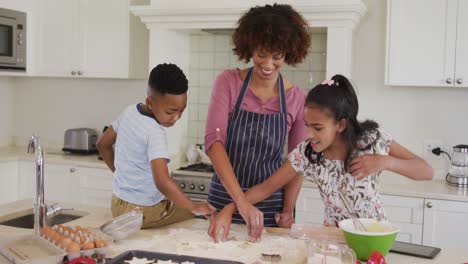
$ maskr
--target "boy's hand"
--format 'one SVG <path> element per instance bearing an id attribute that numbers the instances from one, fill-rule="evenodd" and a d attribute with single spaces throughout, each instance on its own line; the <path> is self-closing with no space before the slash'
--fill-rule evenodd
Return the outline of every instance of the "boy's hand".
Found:
<path id="1" fill-rule="evenodd" d="M 232 216 L 232 211 L 229 210 L 227 206 L 220 211 L 220 213 L 215 216 L 211 218 L 210 227 L 209 225 L 208 233 L 214 240 L 217 244 L 219 241 L 218 234 L 221 229 L 223 229 L 222 241 L 226 240 L 228 236 L 231 224 Z"/>
<path id="2" fill-rule="evenodd" d="M 295 222 L 293 216 L 292 212 L 283 212 L 281 213 L 276 213 L 275 216 L 275 220 L 279 227 L 286 228 L 290 228 L 293 223 Z"/>
<path id="3" fill-rule="evenodd" d="M 363 155 L 355 158 L 351 161 L 350 165 L 350 172 L 358 181 L 372 174 L 374 174 L 383 170 L 388 166 L 392 164 L 386 164 L 387 156 L 376 154 L 369 154 L 367 155 Z"/>
<path id="4" fill-rule="evenodd" d="M 192 210 L 191 211 L 194 215 L 201 216 L 199 215 L 206 216 L 214 215 L 216 211 L 216 209 L 208 203 L 206 202 L 194 202 L 193 205 L 194 205 Z"/>

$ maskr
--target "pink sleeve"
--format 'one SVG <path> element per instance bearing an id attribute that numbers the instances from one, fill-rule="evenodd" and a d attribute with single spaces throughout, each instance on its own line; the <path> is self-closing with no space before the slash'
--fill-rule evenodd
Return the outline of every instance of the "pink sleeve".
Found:
<path id="1" fill-rule="evenodd" d="M 307 132 L 304 120 L 304 113 L 305 93 L 301 90 L 294 102 L 295 106 L 293 106 L 297 111 L 289 132 L 288 143 L 288 153 L 295 149 L 298 144 L 304 141 L 307 137 Z M 288 107 L 292 107 L 289 104 Z"/>
<path id="2" fill-rule="evenodd" d="M 217 76 L 213 87 L 209 105 L 207 118 L 205 132 L 205 151 L 208 151 L 213 144 L 217 141 L 220 141 L 224 146 L 227 135 L 227 131 L 231 101 L 230 96 L 230 89 L 229 80 L 226 75 L 226 71 Z"/>

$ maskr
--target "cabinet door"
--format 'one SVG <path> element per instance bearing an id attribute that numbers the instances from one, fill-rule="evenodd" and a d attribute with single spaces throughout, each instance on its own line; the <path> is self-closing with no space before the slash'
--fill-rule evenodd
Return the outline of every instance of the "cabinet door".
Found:
<path id="1" fill-rule="evenodd" d="M 456 55 L 455 78 L 455 85 L 457 86 L 468 87 L 468 0 L 458 0 L 457 29 L 457 42 Z"/>
<path id="2" fill-rule="evenodd" d="M 129 18 L 128 1 L 118 0 L 102 0 L 98 1 L 86 0 L 80 0 L 80 13 L 80 41 L 82 48 L 82 55 L 79 59 L 80 68 L 83 76 L 90 77 L 128 78 L 129 55 Z"/>
<path id="3" fill-rule="evenodd" d="M 295 215 L 295 223 L 302 223 L 315 224 L 322 225 L 324 221 L 324 205 L 321 198 L 319 191 L 315 188 L 311 188 L 303 187 L 300 192 L 296 202 Z"/>
<path id="4" fill-rule="evenodd" d="M 466 250 L 466 245 L 468 245 L 468 229 L 465 228 L 468 221 L 468 202 L 462 202 L 431 199 L 425 199 L 424 217 L 423 240 L 424 245 L 455 249 L 461 249 Z"/>
<path id="5" fill-rule="evenodd" d="M 19 197 L 17 198 L 22 199 L 34 198 L 36 193 L 36 188 L 35 190 L 36 183 L 35 162 L 31 161 L 20 161 L 19 164 Z"/>
<path id="6" fill-rule="evenodd" d="M 382 202 L 389 221 L 399 226 L 401 230 L 398 235 L 396 240 L 409 243 L 422 244 L 423 215 L 424 213 L 424 198 L 417 198 L 397 196 L 387 195 L 381 195 Z"/>
<path id="7" fill-rule="evenodd" d="M 78 173 L 76 167 L 53 164 L 48 163 L 44 167 L 44 171 L 45 197 L 46 201 L 63 202 L 77 202 L 80 200 L 77 199 Z"/>
<path id="8" fill-rule="evenodd" d="M 389 0 L 387 7 L 387 29 L 386 74 L 385 83 L 389 85 L 439 86 L 453 86 L 455 58 L 456 23 L 456 0 Z"/>
<path id="9" fill-rule="evenodd" d="M 37 71 L 39 75 L 50 76 L 57 76 L 62 77 L 76 75 L 77 69 L 76 61 L 79 55 L 78 34 L 78 0 L 69 0 L 65 1 L 59 0 L 41 0 L 42 3 L 39 6 L 39 27 L 37 57 Z"/>
<path id="10" fill-rule="evenodd" d="M 12 202 L 17 200 L 18 196 L 18 161 L 7 161 L 5 162 L 0 162 L 0 204 Z"/>
<path id="11" fill-rule="evenodd" d="M 112 182 L 113 176 L 112 172 L 108 169 L 91 168 L 83 167 L 78 168 L 80 172 L 79 195 L 81 204 L 88 204 L 100 207 L 110 208 L 111 204 L 112 194 Z"/>

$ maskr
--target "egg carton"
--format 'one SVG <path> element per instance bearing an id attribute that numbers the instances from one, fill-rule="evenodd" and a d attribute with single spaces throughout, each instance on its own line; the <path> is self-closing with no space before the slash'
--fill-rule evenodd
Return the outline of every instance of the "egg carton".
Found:
<path id="1" fill-rule="evenodd" d="M 52 246 L 59 250 L 63 251 L 67 257 L 70 261 L 76 258 L 81 257 L 88 257 L 97 256 L 97 258 L 105 258 L 106 255 L 109 249 L 109 245 L 114 241 L 110 237 L 98 229 L 90 228 L 86 228 L 92 235 L 93 239 L 97 239 L 105 241 L 107 245 L 104 247 L 95 248 L 87 250 L 80 250 L 79 252 L 71 253 L 67 252 L 66 249 L 63 248 L 59 246 L 52 241 L 42 236 L 40 238 L 45 241 Z"/>
<path id="2" fill-rule="evenodd" d="M 62 249 L 57 247 L 53 244 L 41 237 L 37 237 L 32 235 L 23 235 L 4 241 L 0 244 L 0 253 L 8 259 L 11 263 L 20 264 L 50 264 L 52 263 L 57 264 L 62 263 L 64 257 L 67 253 Z"/>

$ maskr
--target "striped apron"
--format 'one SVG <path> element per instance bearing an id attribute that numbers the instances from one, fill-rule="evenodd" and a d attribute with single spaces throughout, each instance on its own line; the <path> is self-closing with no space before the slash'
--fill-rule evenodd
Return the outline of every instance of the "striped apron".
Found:
<path id="1" fill-rule="evenodd" d="M 245 192 L 253 186 L 261 183 L 274 173 L 282 164 L 282 154 L 287 132 L 287 119 L 286 104 L 283 80 L 280 73 L 278 78 L 280 99 L 280 113 L 267 114 L 263 114 L 241 110 L 241 105 L 249 84 L 252 74 L 253 67 L 248 72 L 244 81 L 233 112 L 229 121 L 226 144 L 225 147 L 236 176 L 241 188 Z M 255 204 L 255 206 L 264 213 L 264 226 L 276 226 L 275 217 L 275 213 L 282 211 L 283 205 L 283 190 L 281 188 L 264 201 Z M 216 173 L 215 173 L 211 182 L 208 198 L 208 202 L 218 210 L 220 210 L 226 205 L 233 201 L 225 189 Z M 235 212 L 232 219 L 233 223 L 245 223 L 240 214 Z"/>

